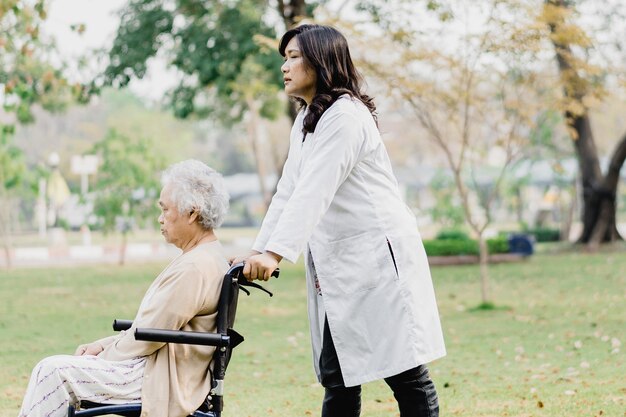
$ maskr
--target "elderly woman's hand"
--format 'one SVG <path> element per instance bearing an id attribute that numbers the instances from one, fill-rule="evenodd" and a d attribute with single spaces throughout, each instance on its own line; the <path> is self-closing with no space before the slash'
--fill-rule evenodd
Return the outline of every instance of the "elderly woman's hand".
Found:
<path id="1" fill-rule="evenodd" d="M 263 253 L 251 256 L 245 261 L 245 265 L 243 271 L 244 276 L 250 281 L 259 280 L 268 281 L 271 275 L 278 267 L 279 262 L 282 260 L 282 256 L 272 252 L 265 252 Z"/>
<path id="2" fill-rule="evenodd" d="M 95 356 L 97 355 L 104 350 L 103 346 L 100 343 L 94 342 L 93 343 L 85 344 L 78 346 L 74 354 L 76 356 L 80 356 L 91 355 Z"/>

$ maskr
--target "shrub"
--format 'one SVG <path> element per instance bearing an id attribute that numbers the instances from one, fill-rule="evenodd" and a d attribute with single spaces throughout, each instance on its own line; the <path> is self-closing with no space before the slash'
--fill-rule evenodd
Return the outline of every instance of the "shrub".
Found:
<path id="1" fill-rule="evenodd" d="M 469 235 L 465 231 L 458 229 L 444 229 L 439 232 L 436 237 L 437 240 L 470 240 Z"/>
<path id="2" fill-rule="evenodd" d="M 495 238 L 493 239 L 487 239 L 487 243 L 490 254 L 503 253 L 508 253 L 510 250 L 508 239 L 502 238 Z"/>
<path id="3" fill-rule="evenodd" d="M 553 228 L 537 228 L 533 229 L 529 229 L 524 232 L 530 234 L 535 237 L 536 242 L 555 242 L 560 241 L 561 236 L 560 235 L 560 230 Z"/>
<path id="4" fill-rule="evenodd" d="M 424 246 L 428 256 L 442 256 L 465 255 L 473 255 L 478 254 L 478 243 L 473 240 L 457 240 L 446 239 L 442 240 L 424 240 Z"/>
<path id="5" fill-rule="evenodd" d="M 478 241 L 469 239 L 462 240 L 444 239 L 440 239 L 438 240 L 424 240 L 425 249 L 428 256 L 446 256 L 469 255 L 479 255 L 479 248 Z M 509 248 L 508 241 L 503 238 L 497 238 L 495 239 L 488 239 L 487 243 L 490 254 L 503 253 L 509 253 Z"/>

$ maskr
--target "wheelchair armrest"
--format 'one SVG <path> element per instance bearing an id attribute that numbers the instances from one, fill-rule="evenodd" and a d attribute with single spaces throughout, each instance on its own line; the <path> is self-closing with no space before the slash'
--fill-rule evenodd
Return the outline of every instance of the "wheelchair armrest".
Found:
<path id="1" fill-rule="evenodd" d="M 132 325 L 133 321 L 131 320 L 125 320 L 115 319 L 113 323 L 113 330 L 115 331 L 119 331 L 128 330 Z"/>
<path id="2" fill-rule="evenodd" d="M 135 339 L 143 341 L 152 341 L 169 343 L 188 344 L 224 347 L 230 345 L 230 336 L 217 333 L 208 333 L 170 330 L 143 328 L 137 328 L 135 331 Z"/>

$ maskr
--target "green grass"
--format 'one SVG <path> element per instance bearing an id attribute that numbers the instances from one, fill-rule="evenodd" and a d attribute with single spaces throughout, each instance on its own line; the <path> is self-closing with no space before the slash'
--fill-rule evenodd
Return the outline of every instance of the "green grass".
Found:
<path id="1" fill-rule="evenodd" d="M 626 338 L 626 254 L 621 251 L 592 254 L 537 255 L 525 263 L 494 265 L 490 267 L 494 305 L 487 309 L 475 308 L 481 304 L 477 266 L 439 267 L 432 270 L 446 338 L 448 356 L 430 366 L 440 397 L 442 416 L 551 416 L 626 416 L 625 342 Z M 57 353 L 71 353 L 77 344 L 107 335 L 113 318 L 132 318 L 143 292 L 164 264 L 93 267 L 79 269 L 27 269 L 0 273 L 0 416 L 16 416 L 31 368 L 43 357 Z M 284 265 L 281 277 L 268 285 L 276 294 L 272 299 L 257 291 L 249 298 L 242 294 L 236 327 L 247 339 L 235 352 L 226 383 L 225 416 L 241 417 L 278 416 L 318 416 L 323 390 L 316 382 L 311 365 L 304 283 L 302 266 Z M 384 383 L 371 383 L 364 386 L 362 416 L 367 417 L 397 416 L 394 399 Z"/>

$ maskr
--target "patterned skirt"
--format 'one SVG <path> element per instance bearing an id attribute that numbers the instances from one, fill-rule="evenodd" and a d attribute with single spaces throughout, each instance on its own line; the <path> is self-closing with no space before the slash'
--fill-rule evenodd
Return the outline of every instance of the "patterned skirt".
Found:
<path id="1" fill-rule="evenodd" d="M 46 358 L 37 364 L 32 372 L 30 381 L 23 402 L 19 417 L 66 417 L 69 404 L 78 405 L 82 399 L 99 403 L 118 404 L 141 401 L 141 389 L 146 359 L 142 357 L 123 361 L 109 361 L 91 355 L 83 356 L 59 355 Z"/>

